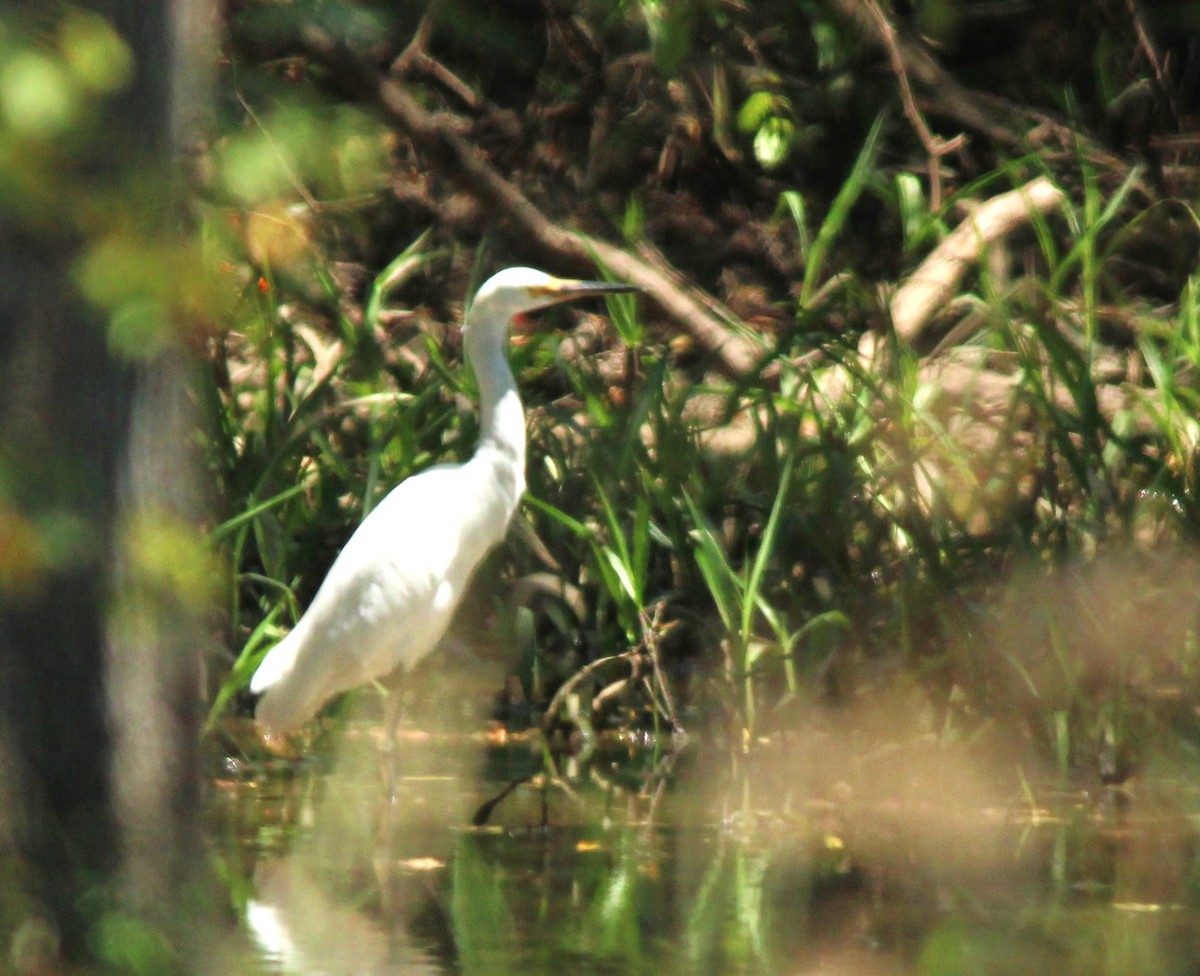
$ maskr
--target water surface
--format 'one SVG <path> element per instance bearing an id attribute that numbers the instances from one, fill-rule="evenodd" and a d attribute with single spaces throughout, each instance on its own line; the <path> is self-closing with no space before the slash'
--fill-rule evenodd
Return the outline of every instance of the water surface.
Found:
<path id="1" fill-rule="evenodd" d="M 552 784 L 540 776 L 518 786 L 492 810 L 488 827 L 471 826 L 477 809 L 513 781 L 543 769 L 534 740 L 501 741 L 480 735 L 405 736 L 399 747 L 396 799 L 386 799 L 385 772 L 374 734 L 351 727 L 334 753 L 222 780 L 213 812 L 214 840 L 258 970 L 314 976 L 420 974 L 904 974 L 1193 974 L 1200 971 L 1200 863 L 1196 838 L 1200 789 L 1178 777 L 1150 774 L 1120 790 L 1084 783 L 1033 786 L 1015 769 L 994 768 L 953 750 L 907 746 L 848 754 L 819 741 L 760 743 L 749 753 L 692 743 L 679 755 L 662 755 L 648 743 L 612 747 Z"/>

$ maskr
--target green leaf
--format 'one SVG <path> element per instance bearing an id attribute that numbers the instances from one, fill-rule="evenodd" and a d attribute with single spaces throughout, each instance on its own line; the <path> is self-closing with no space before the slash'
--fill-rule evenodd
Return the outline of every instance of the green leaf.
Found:
<path id="1" fill-rule="evenodd" d="M 623 560 L 619 554 L 608 547 L 604 547 L 601 551 L 602 559 L 606 561 L 612 574 L 611 578 L 618 582 L 621 590 L 630 601 L 635 604 L 639 603 L 640 599 L 637 586 L 631 573 L 629 565 Z"/>
<path id="2" fill-rule="evenodd" d="M 586 525 L 554 506 L 528 493 L 523 497 L 526 503 L 558 523 L 580 539 L 591 541 L 594 535 L 593 531 Z"/>
<path id="3" fill-rule="evenodd" d="M 797 239 L 800 256 L 807 263 L 810 246 L 810 238 L 808 232 L 806 206 L 803 195 L 799 191 L 790 190 L 780 193 L 780 202 L 787 210 L 791 217 L 797 233 Z"/>
<path id="4" fill-rule="evenodd" d="M 0 72 L 0 107 L 9 125 L 16 133 L 36 138 L 49 138 L 62 132 L 75 123 L 81 108 L 79 96 L 70 76 L 58 60 L 34 51 L 23 51 L 8 59 Z"/>
<path id="5" fill-rule="evenodd" d="M 895 178 L 896 191 L 906 247 L 913 246 L 928 217 L 928 206 L 920 180 L 914 173 L 898 173 Z"/>
<path id="6" fill-rule="evenodd" d="M 751 94 L 743 104 L 737 115 L 737 125 L 740 130 L 746 133 L 756 133 L 776 110 L 776 96 L 769 92 L 759 91 Z"/>
<path id="7" fill-rule="evenodd" d="M 236 693 L 248 684 L 268 650 L 278 640 L 279 630 L 274 624 L 285 605 L 278 602 L 268 613 L 248 638 L 229 674 L 222 683 L 206 718 L 205 730 L 210 731 Z"/>
<path id="8" fill-rule="evenodd" d="M 73 75 L 89 89 L 100 94 L 107 94 L 124 88 L 132 78 L 134 69 L 134 58 L 128 46 L 111 24 L 102 17 L 85 11 L 69 10 L 59 27 L 59 45 L 64 61 Z"/>
<path id="9" fill-rule="evenodd" d="M 645 234 L 646 217 L 644 207 L 639 197 L 635 194 L 631 196 L 627 202 L 622 221 L 622 235 L 626 242 L 634 243 L 642 239 Z"/>
<path id="10" fill-rule="evenodd" d="M 743 606 L 742 636 L 744 641 L 749 638 L 752 628 L 752 618 L 754 606 L 759 601 L 762 580 L 774 549 L 779 522 L 790 482 L 795 455 L 790 455 L 786 461 L 777 490 L 775 499 L 746 583 L 746 600 Z"/>
<path id="11" fill-rule="evenodd" d="M 772 116 L 767 118 L 757 132 L 754 139 L 754 153 L 757 160 L 765 169 L 772 169 L 782 164 L 790 154 L 795 139 L 795 126 L 790 120 L 781 116 Z"/>

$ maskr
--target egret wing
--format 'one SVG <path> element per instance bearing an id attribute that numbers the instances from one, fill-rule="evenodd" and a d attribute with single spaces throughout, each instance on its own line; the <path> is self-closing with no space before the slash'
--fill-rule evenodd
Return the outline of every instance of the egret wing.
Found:
<path id="1" fill-rule="evenodd" d="M 464 478 L 465 466 L 434 467 L 399 484 L 361 523 L 333 564 L 307 612 L 290 635 L 269 652 L 252 679 L 251 691 L 267 693 L 257 708 L 260 721 L 276 729 L 289 728 L 311 717 L 329 697 L 369 680 L 382 677 L 428 653 L 444 632 L 466 581 L 455 572 L 464 543 L 464 526 L 455 513 L 470 509 L 474 494 Z"/>

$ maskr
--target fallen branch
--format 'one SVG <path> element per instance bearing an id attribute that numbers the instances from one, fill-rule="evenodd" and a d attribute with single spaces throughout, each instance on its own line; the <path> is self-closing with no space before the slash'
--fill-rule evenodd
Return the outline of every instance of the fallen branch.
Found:
<path id="1" fill-rule="evenodd" d="M 938 310 L 956 294 L 957 288 L 966 271 L 978 261 L 987 246 L 1029 221 L 1033 213 L 1053 210 L 1064 200 L 1064 192 L 1044 177 L 1040 177 L 1019 188 L 997 196 L 983 203 L 934 249 L 895 294 L 890 305 L 893 328 L 898 338 L 907 343 L 914 343 Z"/>
<path id="2" fill-rule="evenodd" d="M 490 209 L 507 217 L 544 251 L 560 262 L 583 268 L 598 262 L 622 280 L 637 285 L 706 350 L 728 376 L 743 377 L 757 370 L 767 351 L 732 329 L 737 320 L 733 313 L 678 281 L 679 275 L 663 264 L 653 263 L 600 239 L 562 227 L 547 218 L 517 186 L 500 175 L 474 146 L 464 139 L 447 118 L 425 111 L 400 83 L 366 64 L 350 48 L 321 28 L 311 24 L 301 29 L 300 42 L 306 53 L 329 68 L 338 84 L 378 106 L 390 123 L 407 136 L 418 149 L 439 165 L 440 171 Z"/>

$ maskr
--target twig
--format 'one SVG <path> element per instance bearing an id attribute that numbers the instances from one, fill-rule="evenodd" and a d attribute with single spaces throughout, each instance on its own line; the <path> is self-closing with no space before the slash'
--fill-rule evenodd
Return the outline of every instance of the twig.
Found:
<path id="1" fill-rule="evenodd" d="M 424 54 L 433 28 L 434 17 L 441 5 L 437 0 L 433 0 L 422 16 L 412 37 L 405 49 L 394 59 L 388 70 L 389 75 L 403 76 L 414 67 L 414 63 Z"/>
<path id="2" fill-rule="evenodd" d="M 920 88 L 926 101 L 940 114 L 969 130 L 979 133 L 1000 144 L 1025 150 L 1035 129 L 1042 140 L 1052 139 L 1064 146 L 1074 146 L 1115 173 L 1126 174 L 1129 166 L 1084 134 L 1048 114 L 1023 108 L 1001 97 L 976 91 L 958 82 L 924 47 L 907 39 L 893 28 L 892 39 L 900 54 L 908 77 L 914 88 Z M 867 42 L 887 51 L 888 43 L 876 19 L 861 0 L 828 0 L 829 5 L 842 18 L 856 27 Z"/>
<path id="3" fill-rule="evenodd" d="M 295 190 L 310 210 L 316 214 L 322 207 L 308 189 L 291 163 L 287 153 L 283 152 L 270 130 L 266 127 L 247 100 L 239 92 L 236 97 L 239 104 L 250 120 L 261 132 L 277 163 L 285 174 Z"/>
<path id="4" fill-rule="evenodd" d="M 543 723 L 548 722 L 555 716 L 568 696 L 574 692 L 578 685 L 597 671 L 615 662 L 623 662 L 629 664 L 632 672 L 636 674 L 637 662 L 641 652 L 631 650 L 596 659 L 578 670 L 560 686 L 544 712 Z"/>
<path id="5" fill-rule="evenodd" d="M 581 668 L 559 687 L 544 714 L 543 722 L 548 722 L 557 714 L 566 700 L 582 682 L 612 663 L 626 663 L 630 669 L 629 682 L 640 677 L 640 667 L 646 659 L 650 662 L 653 681 L 649 677 L 643 678 L 645 689 L 655 710 L 667 720 L 674 735 L 681 732 L 672 697 L 661 664 L 658 640 L 671 626 L 664 627 L 660 620 L 666 601 L 658 601 L 652 610 L 638 609 L 643 635 L 640 646 L 621 653 L 598 658 Z M 602 691 L 593 704 L 593 709 L 610 695 Z"/>
<path id="6" fill-rule="evenodd" d="M 895 31 L 875 0 L 864 0 L 864 4 L 877 23 L 882 41 L 888 52 L 892 70 L 898 82 L 904 112 L 928 154 L 928 172 L 930 183 L 930 208 L 934 213 L 941 207 L 941 182 L 940 161 L 942 157 L 956 151 L 966 143 L 966 137 L 963 133 L 949 140 L 945 140 L 934 134 L 916 105 L 903 55 L 899 46 Z"/>
<path id="7" fill-rule="evenodd" d="M 1167 78 L 1163 60 L 1159 55 L 1147 28 L 1144 17 L 1137 0 L 1126 0 L 1125 5 L 1138 42 L 1151 67 L 1158 93 L 1167 102 L 1173 119 L 1178 123 L 1179 115 L 1179 108 Z"/>
<path id="8" fill-rule="evenodd" d="M 582 268 L 600 263 L 621 279 L 637 285 L 698 342 L 728 375 L 740 378 L 754 373 L 766 351 L 731 328 L 737 317 L 710 299 L 708 308 L 694 290 L 675 283 L 670 267 L 656 266 L 601 239 L 567 229 L 549 220 L 515 184 L 503 178 L 446 118 L 426 112 L 397 81 L 375 70 L 322 28 L 310 24 L 301 28 L 300 43 L 309 55 L 329 67 L 340 85 L 374 103 L 391 123 L 441 167 L 441 171 L 494 212 L 506 215 L 531 241 L 560 261 Z"/>
<path id="9" fill-rule="evenodd" d="M 639 610 L 643 635 L 643 642 L 653 670 L 654 682 L 646 681 L 648 691 L 657 708 L 669 722 L 673 733 L 682 731 L 667 681 L 661 665 L 659 639 L 665 631 L 661 623 L 661 616 L 666 604 L 666 600 L 660 600 L 655 603 L 652 615 L 647 613 L 645 609 Z M 661 704 L 653 692 L 655 684 L 662 699 Z"/>
<path id="10" fill-rule="evenodd" d="M 436 16 L 442 4 L 439 0 L 433 0 L 422 17 L 408 45 L 393 61 L 387 73 L 397 77 L 404 77 L 414 71 L 420 71 L 428 75 L 453 93 L 469 108 L 476 111 L 482 107 L 482 101 L 470 86 L 428 53 L 427 48 Z"/>
<path id="11" fill-rule="evenodd" d="M 939 308 L 952 297 L 962 277 L 987 246 L 1029 220 L 1034 212 L 1045 212 L 1057 207 L 1064 198 L 1064 192 L 1044 177 L 1039 177 L 1023 186 L 992 198 L 981 205 L 935 248 L 896 293 L 891 302 L 890 311 L 895 334 L 904 342 L 914 342 Z"/>

